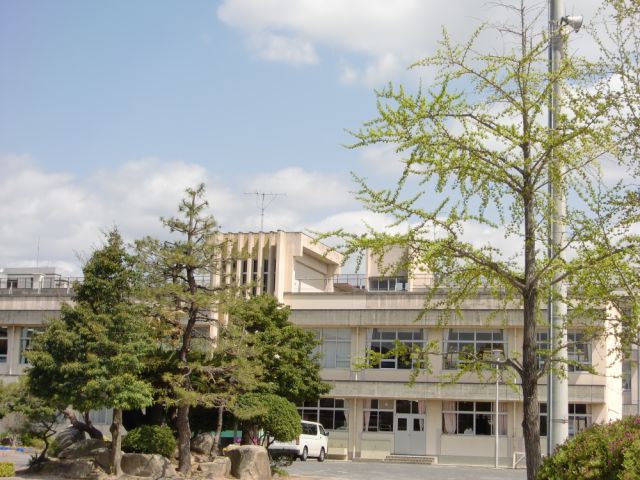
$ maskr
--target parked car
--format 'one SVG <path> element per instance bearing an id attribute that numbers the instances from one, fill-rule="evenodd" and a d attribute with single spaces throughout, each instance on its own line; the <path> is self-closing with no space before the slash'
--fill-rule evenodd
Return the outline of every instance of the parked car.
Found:
<path id="1" fill-rule="evenodd" d="M 325 460 L 328 450 L 328 432 L 326 432 L 321 424 L 302 420 L 302 434 L 292 441 L 288 442 L 283 442 L 275 441 L 269 446 L 269 450 L 272 456 L 290 456 L 294 458 L 298 458 L 302 461 L 306 461 L 308 457 L 316 458 L 320 462 Z"/>

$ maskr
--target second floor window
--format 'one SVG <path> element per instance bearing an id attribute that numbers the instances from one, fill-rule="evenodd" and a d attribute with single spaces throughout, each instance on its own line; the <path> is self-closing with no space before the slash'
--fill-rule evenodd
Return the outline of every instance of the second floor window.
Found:
<path id="1" fill-rule="evenodd" d="M 31 348 L 32 343 L 34 336 L 43 330 L 40 328 L 31 328 L 23 327 L 21 328 L 20 345 L 20 355 L 19 364 L 27 364 L 28 362 L 24 352 L 28 352 Z"/>
<path id="2" fill-rule="evenodd" d="M 583 332 L 577 331 L 569 331 L 567 334 L 567 359 L 573 362 L 567 365 L 567 371 L 573 372 L 587 371 L 591 364 L 591 345 L 590 341 L 585 340 L 585 336 Z M 549 335 L 548 330 L 536 332 L 537 338 L 537 349 L 550 350 Z M 543 355 L 538 355 L 538 362 L 541 368 L 545 359 Z"/>
<path id="3" fill-rule="evenodd" d="M 503 330 L 458 329 L 450 329 L 445 332 L 443 369 L 458 369 L 466 358 L 482 358 L 494 351 L 506 352 L 506 342 L 504 338 Z"/>
<path id="4" fill-rule="evenodd" d="M 7 363 L 8 345 L 8 331 L 6 327 L 0 327 L 0 363 Z"/>
<path id="5" fill-rule="evenodd" d="M 424 347 L 424 331 L 421 329 L 379 329 L 376 328 L 368 330 L 368 347 L 375 353 L 380 355 L 380 360 L 371 366 L 371 368 L 394 369 L 405 369 L 420 368 L 418 362 L 412 358 L 412 354 L 421 351 Z"/>
<path id="6" fill-rule="evenodd" d="M 345 328 L 324 328 L 316 330 L 320 344 L 317 349 L 321 355 L 320 363 L 322 368 L 350 368 L 351 329 Z"/>

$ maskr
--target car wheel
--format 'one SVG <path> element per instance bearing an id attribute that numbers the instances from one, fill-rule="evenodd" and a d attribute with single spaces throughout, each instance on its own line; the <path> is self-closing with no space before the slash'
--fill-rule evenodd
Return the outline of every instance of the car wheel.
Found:
<path id="1" fill-rule="evenodd" d="M 300 456 L 300 460 L 304 462 L 305 461 L 307 460 L 308 456 L 308 450 L 306 446 L 305 446 L 301 455 Z"/>
<path id="2" fill-rule="evenodd" d="M 321 448 L 320 455 L 319 453 L 318 459 L 317 457 L 318 462 L 323 462 L 325 459 L 325 452 L 324 448 Z"/>

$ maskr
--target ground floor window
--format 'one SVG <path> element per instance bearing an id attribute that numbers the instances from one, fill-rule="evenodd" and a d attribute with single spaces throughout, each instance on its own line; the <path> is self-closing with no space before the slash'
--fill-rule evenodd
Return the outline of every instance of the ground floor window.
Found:
<path id="1" fill-rule="evenodd" d="M 299 412 L 303 420 L 315 422 L 322 424 L 325 429 L 330 430 L 348 430 L 348 411 L 346 407 L 344 399 L 334 398 L 322 398 L 314 402 L 305 402 L 302 407 L 299 407 Z"/>
<path id="2" fill-rule="evenodd" d="M 495 402 L 474 402 L 452 401 L 444 401 L 442 407 L 443 412 L 442 427 L 443 433 L 447 434 L 470 435 L 494 435 L 495 413 Z M 498 435 L 507 435 L 507 407 L 506 403 L 500 403 L 499 406 L 498 424 L 499 422 Z"/>
<path id="3" fill-rule="evenodd" d="M 569 436 L 572 436 L 591 425 L 592 421 L 591 409 L 591 405 L 587 404 L 570 403 L 568 407 L 568 426 Z M 540 436 L 547 436 L 548 430 L 547 426 L 548 418 L 547 403 L 540 403 Z"/>
<path id="4" fill-rule="evenodd" d="M 393 432 L 394 416 L 394 408 L 395 410 L 394 400 L 370 399 L 365 399 L 363 409 L 364 423 L 363 430 L 371 432 Z"/>

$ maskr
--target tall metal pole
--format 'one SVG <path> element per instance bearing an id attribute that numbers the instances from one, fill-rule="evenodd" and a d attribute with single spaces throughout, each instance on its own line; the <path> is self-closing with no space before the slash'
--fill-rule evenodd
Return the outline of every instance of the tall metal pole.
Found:
<path id="1" fill-rule="evenodd" d="M 551 420 L 552 448 L 564 442 L 568 436 L 568 379 L 566 374 L 567 366 L 567 334 L 565 322 L 567 311 L 566 299 L 567 287 L 565 281 L 554 284 L 553 293 L 552 317 L 551 328 L 552 333 L 551 346 L 556 360 L 552 364 L 556 373 L 552 375 L 551 387 L 552 391 L 549 416 Z M 552 92 L 550 133 L 553 134 L 557 127 L 557 121 L 561 107 L 562 86 L 556 76 L 562 61 L 564 50 L 561 21 L 564 11 L 563 0 L 550 0 L 550 26 L 551 70 Z M 550 166 L 550 178 L 552 190 L 552 223 L 551 230 L 553 251 L 560 261 L 564 256 L 563 252 L 564 232 L 564 219 L 566 215 L 566 202 L 561 184 L 564 168 L 554 151 L 552 155 Z M 564 369 L 565 375 L 561 374 Z"/>
<path id="2" fill-rule="evenodd" d="M 496 363 L 496 394 L 495 417 L 494 429 L 495 437 L 495 468 L 497 469 L 499 466 L 499 365 L 500 364 Z"/>

